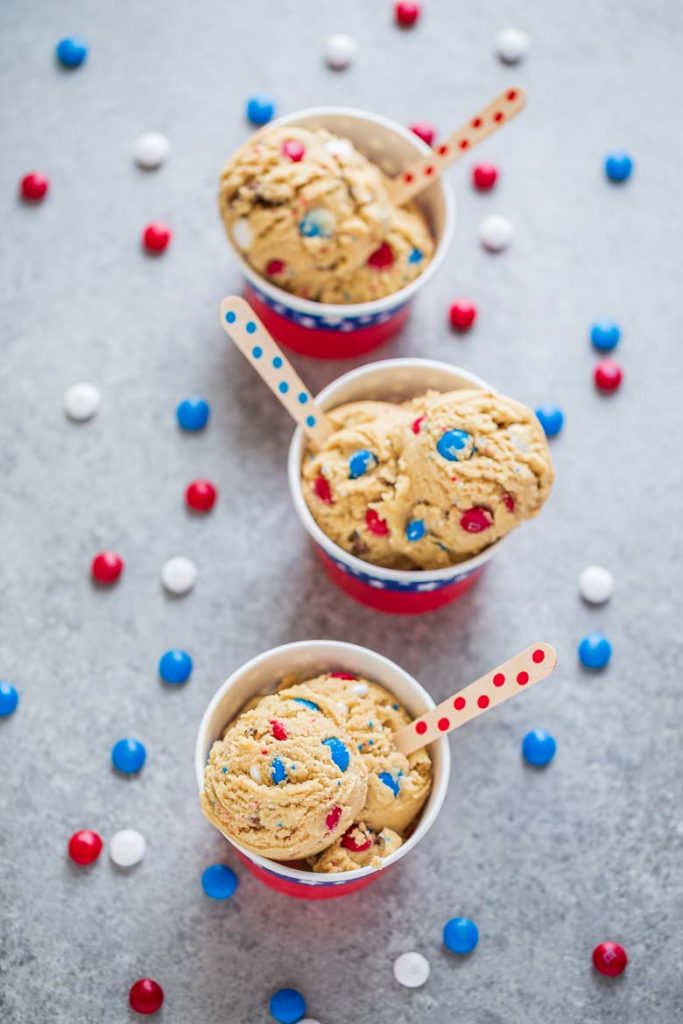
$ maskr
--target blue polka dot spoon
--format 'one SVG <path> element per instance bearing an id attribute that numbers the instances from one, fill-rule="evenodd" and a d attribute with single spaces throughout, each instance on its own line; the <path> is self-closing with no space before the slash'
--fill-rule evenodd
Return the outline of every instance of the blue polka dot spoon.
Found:
<path id="1" fill-rule="evenodd" d="M 321 448 L 333 429 L 328 419 L 266 328 L 246 300 L 238 296 L 229 296 L 220 303 L 220 320 L 222 327 L 297 423 L 311 439 L 316 447 Z"/>

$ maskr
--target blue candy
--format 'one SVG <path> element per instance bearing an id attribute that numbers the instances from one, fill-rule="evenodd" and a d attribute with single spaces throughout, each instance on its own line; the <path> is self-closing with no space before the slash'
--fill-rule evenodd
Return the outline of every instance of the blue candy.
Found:
<path id="1" fill-rule="evenodd" d="M 398 795 L 400 788 L 400 780 L 396 778 L 386 771 L 378 773 L 378 777 L 382 783 L 392 790 L 394 797 Z"/>
<path id="2" fill-rule="evenodd" d="M 291 699 L 295 700 L 294 701 L 306 707 L 311 710 L 320 712 L 320 707 L 313 702 L 304 698 L 296 697 Z"/>
<path id="3" fill-rule="evenodd" d="M 81 39 L 77 37 L 68 37 L 60 41 L 56 47 L 56 55 L 58 60 L 64 67 L 73 68 L 80 66 L 86 59 L 88 52 L 88 48 L 85 42 Z"/>
<path id="4" fill-rule="evenodd" d="M 628 154 L 622 151 L 616 151 L 606 156 L 604 166 L 606 175 L 612 182 L 623 182 L 629 178 L 633 169 L 633 160 Z"/>
<path id="5" fill-rule="evenodd" d="M 547 437 L 555 437 L 561 430 L 564 423 L 564 414 L 559 407 L 549 406 L 543 406 L 536 409 L 535 413 Z"/>
<path id="6" fill-rule="evenodd" d="M 114 746 L 111 754 L 114 767 L 119 771 L 126 774 L 130 774 L 138 772 L 144 765 L 146 757 L 146 750 L 144 746 L 140 741 L 130 738 L 125 738 L 118 741 Z"/>
<path id="7" fill-rule="evenodd" d="M 443 930 L 443 942 L 448 950 L 459 955 L 471 953 L 478 944 L 479 934 L 476 924 L 470 919 L 463 917 L 456 917 L 447 922 Z"/>
<path id="8" fill-rule="evenodd" d="M 249 98 L 246 105 L 246 116 L 251 123 L 258 126 L 264 125 L 272 119 L 275 113 L 275 102 L 271 97 L 257 95 Z"/>
<path id="9" fill-rule="evenodd" d="M 191 656 L 185 651 L 178 649 L 172 649 L 164 653 L 159 662 L 159 673 L 163 680 L 170 684 L 181 684 L 186 682 L 192 673 L 193 663 Z"/>
<path id="10" fill-rule="evenodd" d="M 413 248 L 410 253 L 408 257 L 408 262 L 412 264 L 418 263 L 422 261 L 423 257 L 423 253 L 417 248 Z"/>
<path id="11" fill-rule="evenodd" d="M 0 717 L 7 717 L 14 713 L 19 703 L 19 696 L 17 690 L 9 682 L 0 681 Z"/>
<path id="12" fill-rule="evenodd" d="M 592 343 L 595 348 L 601 351 L 611 351 L 618 345 L 621 335 L 621 331 L 618 325 L 614 321 L 605 320 L 594 323 L 591 327 L 590 337 Z"/>
<path id="13" fill-rule="evenodd" d="M 437 449 L 440 455 L 449 461 L 463 461 L 471 458 L 474 452 L 474 447 L 473 440 L 470 434 L 462 430 L 456 429 L 445 431 L 437 443 Z"/>
<path id="14" fill-rule="evenodd" d="M 306 1015 L 306 1003 L 302 994 L 296 990 L 289 988 L 284 988 L 274 993 L 270 1000 L 269 1008 L 272 1016 L 280 1024 L 296 1024 Z"/>
<path id="15" fill-rule="evenodd" d="M 318 237 L 329 238 L 334 234 L 335 226 L 335 218 L 331 212 L 323 208 L 314 208 L 306 213 L 306 214 L 299 223 L 299 231 L 302 236 L 307 237 Z"/>
<path id="16" fill-rule="evenodd" d="M 362 476 L 370 469 L 375 467 L 378 461 L 375 455 L 368 450 L 360 449 L 353 453 L 349 459 L 349 479 L 356 479 Z"/>
<path id="17" fill-rule="evenodd" d="M 422 539 L 427 533 L 424 521 L 421 519 L 415 519 L 417 520 L 412 520 L 406 525 L 405 532 L 407 539 L 412 542 Z"/>
<path id="18" fill-rule="evenodd" d="M 553 759 L 556 752 L 556 742 L 553 736 L 545 730 L 539 729 L 531 731 L 524 736 L 522 744 L 522 752 L 525 759 L 529 764 L 536 766 L 542 766 L 548 764 Z"/>
<path id="19" fill-rule="evenodd" d="M 230 868 L 223 864 L 217 863 L 206 868 L 201 877 L 201 883 L 205 894 L 212 899 L 221 900 L 229 899 L 234 893 L 238 884 L 238 879 L 235 873 Z"/>
<path id="20" fill-rule="evenodd" d="M 184 430 L 189 431 L 198 431 L 204 429 L 208 422 L 210 414 L 210 406 L 205 400 L 199 397 L 193 396 L 185 399 L 178 404 L 176 411 L 177 419 L 180 427 Z"/>
<path id="21" fill-rule="evenodd" d="M 287 773 L 284 765 L 280 758 L 274 757 L 271 764 L 271 776 L 272 780 L 276 785 L 287 780 Z"/>
<path id="22" fill-rule="evenodd" d="M 608 639 L 603 635 L 595 633 L 585 636 L 580 642 L 578 648 L 579 659 L 584 666 L 593 669 L 603 669 L 608 663 L 612 654 L 612 646 Z"/>
<path id="23" fill-rule="evenodd" d="M 341 772 L 345 772 L 349 766 L 350 758 L 348 750 L 346 746 L 342 741 L 335 737 L 331 737 L 322 741 L 323 745 L 327 746 L 330 751 L 332 760 Z"/>

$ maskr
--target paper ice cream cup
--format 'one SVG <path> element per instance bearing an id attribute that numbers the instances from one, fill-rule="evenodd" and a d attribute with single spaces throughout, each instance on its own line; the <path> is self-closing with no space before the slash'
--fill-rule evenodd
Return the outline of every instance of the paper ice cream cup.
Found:
<path id="1" fill-rule="evenodd" d="M 247 701 L 256 696 L 270 692 L 284 675 L 294 673 L 303 680 L 330 671 L 345 671 L 360 675 L 386 687 L 414 718 L 434 706 L 434 702 L 426 690 L 410 675 L 390 660 L 371 650 L 348 643 L 321 640 L 290 643 L 270 650 L 252 659 L 232 674 L 216 693 L 207 707 L 198 730 L 195 751 L 195 770 L 198 789 L 202 792 L 204 770 L 211 747 Z M 350 894 L 369 885 L 409 854 L 430 830 L 443 804 L 450 774 L 450 752 L 447 739 L 442 737 L 428 746 L 433 766 L 433 782 L 430 794 L 412 834 L 396 852 L 383 859 L 382 868 L 366 867 L 352 871 L 319 874 L 265 858 L 248 850 L 223 833 L 244 865 L 264 884 L 281 893 L 304 899 L 328 899 Z"/>
<path id="2" fill-rule="evenodd" d="M 319 358 L 352 358 L 362 355 L 387 341 L 401 329 L 407 320 L 414 298 L 440 266 L 451 243 L 456 205 L 443 179 L 439 178 L 415 200 L 426 216 L 435 241 L 435 251 L 432 259 L 423 272 L 404 288 L 380 299 L 358 304 L 328 304 L 300 298 L 278 287 L 257 273 L 246 261 L 236 246 L 232 247 L 246 282 L 244 294 L 266 326 L 279 343 L 298 353 Z M 299 125 L 311 128 L 323 127 L 338 135 L 348 138 L 360 151 L 387 174 L 393 177 L 414 160 L 432 151 L 409 129 L 382 116 L 347 107 L 316 107 L 293 113 L 272 122 L 270 126 Z"/>
<path id="3" fill-rule="evenodd" d="M 296 512 L 313 541 L 317 552 L 328 575 L 341 589 L 361 603 L 384 612 L 410 614 L 432 611 L 459 598 L 480 576 L 504 539 L 499 540 L 474 557 L 445 568 L 433 570 L 401 570 L 380 567 L 355 557 L 332 541 L 315 521 L 305 501 L 301 480 L 301 466 L 305 445 L 304 431 L 297 427 L 290 445 L 288 463 L 289 485 Z M 350 371 L 329 384 L 315 399 L 323 409 L 330 409 L 348 402 L 371 399 L 398 402 L 435 390 L 443 392 L 465 388 L 493 389 L 480 378 L 458 367 L 438 361 L 412 358 L 379 361 Z"/>

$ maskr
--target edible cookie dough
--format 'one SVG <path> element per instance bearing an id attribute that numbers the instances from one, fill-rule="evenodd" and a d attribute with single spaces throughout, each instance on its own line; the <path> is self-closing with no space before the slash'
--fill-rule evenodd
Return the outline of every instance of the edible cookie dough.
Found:
<path id="1" fill-rule="evenodd" d="M 465 389 L 446 393 L 431 392 L 401 404 L 370 401 L 352 402 L 327 413 L 335 429 L 320 452 L 306 451 L 301 469 L 304 498 L 319 527 L 338 545 L 363 560 L 380 566 L 412 570 L 441 568 L 472 557 L 539 512 L 550 490 L 555 475 L 544 431 L 529 408 L 505 396 L 482 390 Z"/>
<path id="2" fill-rule="evenodd" d="M 399 209 L 391 203 L 382 172 L 355 149 L 351 142 L 324 130 L 291 126 L 264 128 L 243 145 L 223 169 L 219 190 L 219 207 L 229 237 L 251 266 L 274 284 L 304 298 L 331 303 L 355 303 L 369 301 L 398 291 L 420 274 L 431 258 L 435 246 L 423 215 L 413 203 Z"/>

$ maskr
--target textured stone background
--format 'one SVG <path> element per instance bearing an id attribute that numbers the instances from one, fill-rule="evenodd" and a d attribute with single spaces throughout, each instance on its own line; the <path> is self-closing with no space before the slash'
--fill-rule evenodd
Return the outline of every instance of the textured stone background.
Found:
<path id="1" fill-rule="evenodd" d="M 679 623 L 681 439 L 680 354 L 681 9 L 675 1 L 432 2 L 418 29 L 401 33 L 391 23 L 389 2 L 133 2 L 5 2 L 0 10 L 2 286 L 0 673 L 22 691 L 20 711 L 0 725 L 2 1024 L 128 1022 L 127 987 L 141 974 L 158 978 L 166 990 L 165 1024 L 265 1022 L 270 991 L 287 983 L 300 988 L 321 1024 L 418 1022 L 674 1024 L 683 1015 L 683 938 Z M 566 409 L 565 433 L 553 443 L 559 480 L 545 514 L 506 543 L 484 581 L 457 605 L 425 619 L 382 617 L 352 604 L 323 579 L 289 505 L 284 475 L 290 423 L 216 325 L 216 302 L 239 285 L 213 204 L 220 163 L 247 134 L 242 101 L 253 91 L 273 92 L 283 112 L 322 102 L 368 106 L 404 122 L 424 118 L 447 130 L 512 81 L 530 90 L 529 110 L 481 152 L 503 166 L 501 185 L 491 196 L 473 194 L 463 166 L 450 174 L 459 198 L 459 224 L 448 263 L 424 291 L 408 330 L 384 355 L 419 354 L 458 362 L 531 404 L 556 401 Z M 271 645 L 308 637 L 336 637 L 378 648 L 420 678 L 438 699 L 539 636 L 556 642 L 562 660 L 555 679 L 453 738 L 454 771 L 447 803 L 429 841 L 365 894 L 328 905 L 309 905 L 272 894 L 242 872 L 236 898 L 221 905 L 204 898 L 198 878 L 206 864 L 235 858 L 198 811 L 191 762 L 195 729 L 208 698 L 235 666 Z M 103 858 L 90 872 L 74 869 L 65 857 L 66 838 L 84 825 L 109 836 L 120 827 L 139 827 L 150 843 L 145 861 L 127 877 Z M 595 394 L 587 326 L 603 314 L 623 325 L 624 386 L 612 399 Z M 98 418 L 82 427 L 66 421 L 61 408 L 63 389 L 80 378 L 96 381 L 105 398 Z M 611 605 L 595 610 L 581 604 L 574 582 L 581 567 L 596 561 L 613 568 L 618 588 Z M 160 590 L 159 565 L 175 552 L 194 557 L 202 572 L 194 594 L 173 601 Z M 477 953 L 462 963 L 440 948 L 441 925 L 456 913 L 474 917 L 482 935 Z M 140 173 L 128 155 L 138 133 L 155 128 L 170 136 L 173 158 L 159 173 Z M 614 642 L 614 661 L 602 675 L 584 674 L 576 664 L 576 640 L 594 627 L 604 629 Z M 493 34 L 512 23 L 533 37 L 532 55 L 519 69 L 505 69 L 491 56 Z M 149 760 L 140 778 L 125 781 L 110 770 L 110 745 L 126 733 L 145 740 Z M 156 676 L 157 658 L 170 645 L 189 648 L 197 665 L 188 687 L 165 690 Z M 411 947 L 429 956 L 433 976 L 421 991 L 402 990 L 392 981 L 391 960 Z M 122 552 L 127 572 L 116 589 L 96 593 L 87 580 L 89 559 L 103 545 Z M 632 958 L 626 975 L 612 983 L 591 972 L 591 947 L 606 937 L 623 942 Z M 512 217 L 515 244 L 499 257 L 484 254 L 476 241 L 479 219 L 493 210 Z M 175 426 L 174 405 L 188 392 L 210 398 L 213 418 L 205 435 L 183 437 Z M 322 39 L 332 31 L 350 30 L 362 47 L 355 67 L 336 75 L 321 64 Z M 556 734 L 558 757 L 546 772 L 523 767 L 520 737 L 537 725 Z M 216 480 L 222 496 L 211 517 L 191 520 L 181 503 L 184 484 L 198 475 Z M 53 44 L 68 32 L 84 34 L 92 49 L 84 68 L 68 74 L 53 65 Z M 637 173 L 625 187 L 609 187 L 600 172 L 603 153 L 620 145 L 634 152 Z M 43 206 L 28 209 L 16 200 L 17 180 L 32 167 L 49 173 L 53 189 Z M 445 328 L 447 303 L 467 294 L 481 307 L 477 328 L 462 339 Z M 152 218 L 172 224 L 174 244 L 160 260 L 141 255 L 138 234 Z M 297 361 L 315 391 L 345 367 Z"/>

